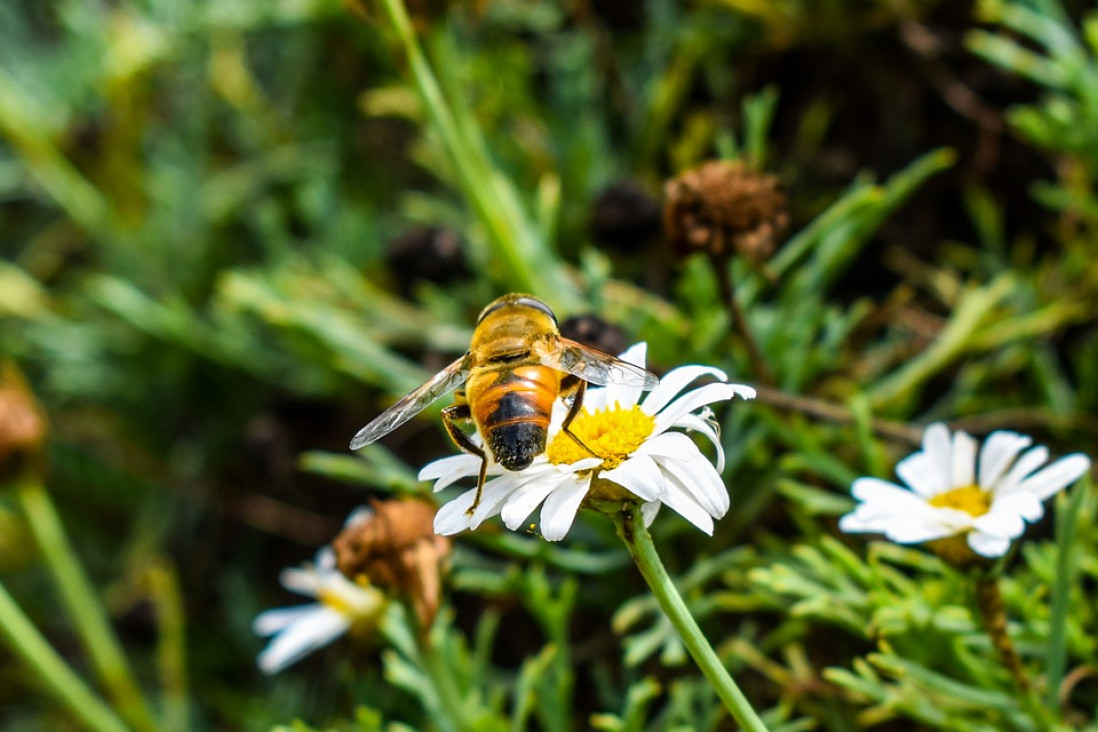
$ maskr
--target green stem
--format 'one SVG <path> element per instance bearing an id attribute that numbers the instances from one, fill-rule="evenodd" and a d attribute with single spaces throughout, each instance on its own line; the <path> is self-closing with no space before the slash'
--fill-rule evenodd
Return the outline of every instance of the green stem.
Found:
<path id="1" fill-rule="evenodd" d="M 661 607 L 730 714 L 744 731 L 767 732 L 766 727 L 728 672 L 690 613 L 658 556 L 650 534 L 644 524 L 639 505 L 628 501 L 616 519 L 617 530 Z"/>
<path id="2" fill-rule="evenodd" d="M 155 732 L 158 726 L 132 675 L 125 656 L 104 611 L 102 604 L 68 540 L 51 498 L 37 477 L 28 477 L 19 482 L 17 491 L 29 524 L 54 579 L 63 601 L 88 652 L 91 661 L 122 716 L 136 729 Z"/>
<path id="3" fill-rule="evenodd" d="M 0 640 L 36 674 L 40 683 L 63 705 L 88 728 L 97 732 L 127 732 L 127 727 L 103 701 L 99 699 L 54 650 L 25 615 L 4 587 L 0 584 Z"/>
<path id="4" fill-rule="evenodd" d="M 575 307 L 579 302 L 578 292 L 547 248 L 523 209 L 516 190 L 493 164 L 476 134 L 463 131 L 460 117 L 446 98 L 417 40 L 402 0 L 381 0 L 386 16 L 396 36 L 427 114 L 451 157 L 465 193 L 489 235 L 494 251 L 506 268 L 513 286 L 550 298 L 555 306 Z"/>

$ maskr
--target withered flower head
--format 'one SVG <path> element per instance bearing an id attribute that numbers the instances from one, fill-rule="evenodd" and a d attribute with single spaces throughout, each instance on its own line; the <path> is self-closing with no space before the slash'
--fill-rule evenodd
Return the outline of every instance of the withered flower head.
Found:
<path id="1" fill-rule="evenodd" d="M 470 272 L 465 255 L 465 242 L 457 232 L 437 226 L 422 226 L 410 230 L 390 240 L 387 245 L 387 260 L 402 293 L 408 295 L 415 284 L 426 281 L 438 284 L 447 284 L 468 277 Z"/>
<path id="2" fill-rule="evenodd" d="M 600 192 L 592 205 L 589 223 L 590 233 L 595 242 L 602 247 L 624 252 L 634 252 L 659 236 L 661 221 L 661 209 L 659 200 L 637 182 L 623 180 L 611 184 Z"/>
<path id="3" fill-rule="evenodd" d="M 401 593 L 411 602 L 424 629 L 430 627 L 440 604 L 442 572 L 451 548 L 450 541 L 434 532 L 433 523 L 436 510 L 434 506 L 416 499 L 401 499 L 384 502 L 371 500 L 371 508 L 352 518 L 333 542 L 338 569 L 348 578 L 357 579 L 364 575 L 373 585 Z"/>
<path id="4" fill-rule="evenodd" d="M 776 177 L 759 172 L 740 161 L 709 161 L 668 181 L 665 187 L 664 223 L 671 246 L 676 255 L 682 257 L 694 252 L 705 252 L 715 259 L 725 259 L 736 253 L 759 266 L 773 255 L 779 239 L 788 225 L 785 196 Z"/>
<path id="5" fill-rule="evenodd" d="M 47 431 L 46 418 L 21 374 L 12 363 L 0 364 L 0 481 L 9 478 L 21 471 L 33 467 L 41 458 Z"/>
<path id="6" fill-rule="evenodd" d="M 622 353 L 629 345 L 625 332 L 618 326 L 608 322 L 597 315 L 592 313 L 588 313 L 569 317 L 560 324 L 561 335 L 610 354 Z"/>

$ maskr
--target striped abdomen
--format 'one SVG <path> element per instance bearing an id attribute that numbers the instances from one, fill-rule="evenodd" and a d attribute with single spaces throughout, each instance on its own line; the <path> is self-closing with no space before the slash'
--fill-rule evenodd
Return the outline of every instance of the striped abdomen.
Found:
<path id="1" fill-rule="evenodd" d="M 466 390 L 474 420 L 494 458 L 506 469 L 516 471 L 528 467 L 535 456 L 545 451 L 546 440 L 553 404 L 559 392 L 561 373 L 549 367 L 534 365 L 514 368 L 502 367 L 472 375 L 467 383 Z"/>

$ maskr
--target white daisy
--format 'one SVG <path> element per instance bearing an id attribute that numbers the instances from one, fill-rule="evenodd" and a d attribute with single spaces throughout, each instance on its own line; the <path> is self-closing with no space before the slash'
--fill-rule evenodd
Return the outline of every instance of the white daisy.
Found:
<path id="1" fill-rule="evenodd" d="M 284 570 L 280 576 L 281 584 L 287 589 L 302 595 L 317 598 L 316 603 L 266 611 L 256 616 L 252 629 L 259 636 L 275 636 L 257 658 L 258 667 L 267 674 L 274 674 L 297 662 L 310 653 L 330 643 L 353 628 L 367 630 L 376 626 L 384 611 L 388 598 L 374 587 L 351 581 L 336 569 L 335 553 L 328 546 L 317 553 L 316 563 Z"/>
<path id="2" fill-rule="evenodd" d="M 1042 502 L 1079 479 L 1090 468 L 1090 460 L 1078 452 L 1045 466 L 1050 454 L 1045 446 L 1030 447 L 1032 438 L 1004 430 L 990 434 L 980 450 L 977 463 L 977 441 L 961 430 L 952 435 L 943 423 L 930 424 L 923 436 L 923 449 L 900 462 L 895 469 L 906 488 L 876 478 L 864 477 L 853 482 L 852 493 L 862 503 L 839 521 L 842 531 L 881 533 L 895 542 L 909 544 L 936 541 L 933 547 L 947 559 L 963 561 L 966 551 L 962 536 L 973 553 L 990 558 L 1003 556 L 1013 540 L 1023 534 L 1025 523 L 1039 520 L 1043 515 Z"/>
<path id="3" fill-rule="evenodd" d="M 652 392 L 617 384 L 587 389 L 582 410 L 569 429 L 599 456 L 593 456 L 560 429 L 568 408 L 560 401 L 555 406 L 545 452 L 523 471 L 510 472 L 491 464 L 488 472 L 495 477 L 485 483 L 479 506 L 472 515 L 467 514 L 477 491 L 471 489 L 441 508 L 435 518 L 435 531 L 446 536 L 477 527 L 486 519 L 499 513 L 510 530 L 518 529 L 537 506 L 542 505 L 540 531 L 545 540 L 563 539 L 580 507 L 596 485 L 594 498 L 611 500 L 634 496 L 641 499 L 645 520 L 649 525 L 664 503 L 706 533 L 712 534 L 714 518 L 721 518 L 729 508 L 729 495 L 720 475 L 725 460 L 716 425 L 706 405 L 736 397 L 753 398 L 756 392 L 751 387 L 728 383 L 721 369 L 691 364 L 668 372 Z M 477 475 L 481 458 L 464 454 L 441 459 L 425 466 L 419 476 L 421 480 L 435 480 L 436 492 L 463 478 Z M 718 451 L 715 468 L 689 437 L 673 428 L 697 432 L 710 440 Z M 620 356 L 625 361 L 644 367 L 647 347 L 641 342 Z M 701 376 L 712 376 L 720 380 L 684 392 L 685 388 Z"/>

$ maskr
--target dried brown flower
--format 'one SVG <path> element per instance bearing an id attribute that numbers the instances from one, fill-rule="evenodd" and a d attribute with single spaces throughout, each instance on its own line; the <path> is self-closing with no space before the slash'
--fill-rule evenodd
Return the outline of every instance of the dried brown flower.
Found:
<path id="1" fill-rule="evenodd" d="M 610 354 L 618 354 L 626 350 L 629 345 L 629 341 L 624 331 L 620 327 L 605 320 L 593 313 L 571 316 L 561 323 L 560 328 L 561 334 L 566 337 Z"/>
<path id="2" fill-rule="evenodd" d="M 740 161 L 709 161 L 670 180 L 665 187 L 664 223 L 673 252 L 682 257 L 694 252 L 706 252 L 713 258 L 724 259 L 737 254 L 760 266 L 773 255 L 779 239 L 788 225 L 785 196 L 776 177 L 758 172 Z"/>
<path id="3" fill-rule="evenodd" d="M 412 604 L 424 630 L 431 626 L 440 604 L 442 574 L 451 550 L 450 540 L 434 533 L 433 524 L 435 507 L 420 500 L 401 499 L 384 502 L 371 500 L 371 509 L 359 517 L 352 519 L 332 543 L 337 559 L 337 566 L 344 575 L 355 581 L 364 576 L 375 586 L 403 594 Z"/>
<path id="4" fill-rule="evenodd" d="M 24 470 L 34 468 L 41 460 L 47 432 L 47 425 L 45 417 L 22 375 L 12 363 L 5 363 L 0 368 L 0 480 L 5 480 Z"/>
<path id="5" fill-rule="evenodd" d="M 589 222 L 589 229 L 593 239 L 601 247 L 625 253 L 635 253 L 657 238 L 660 232 L 662 214 L 660 201 L 636 181 L 622 180 L 611 184 L 600 192 L 592 204 Z"/>

